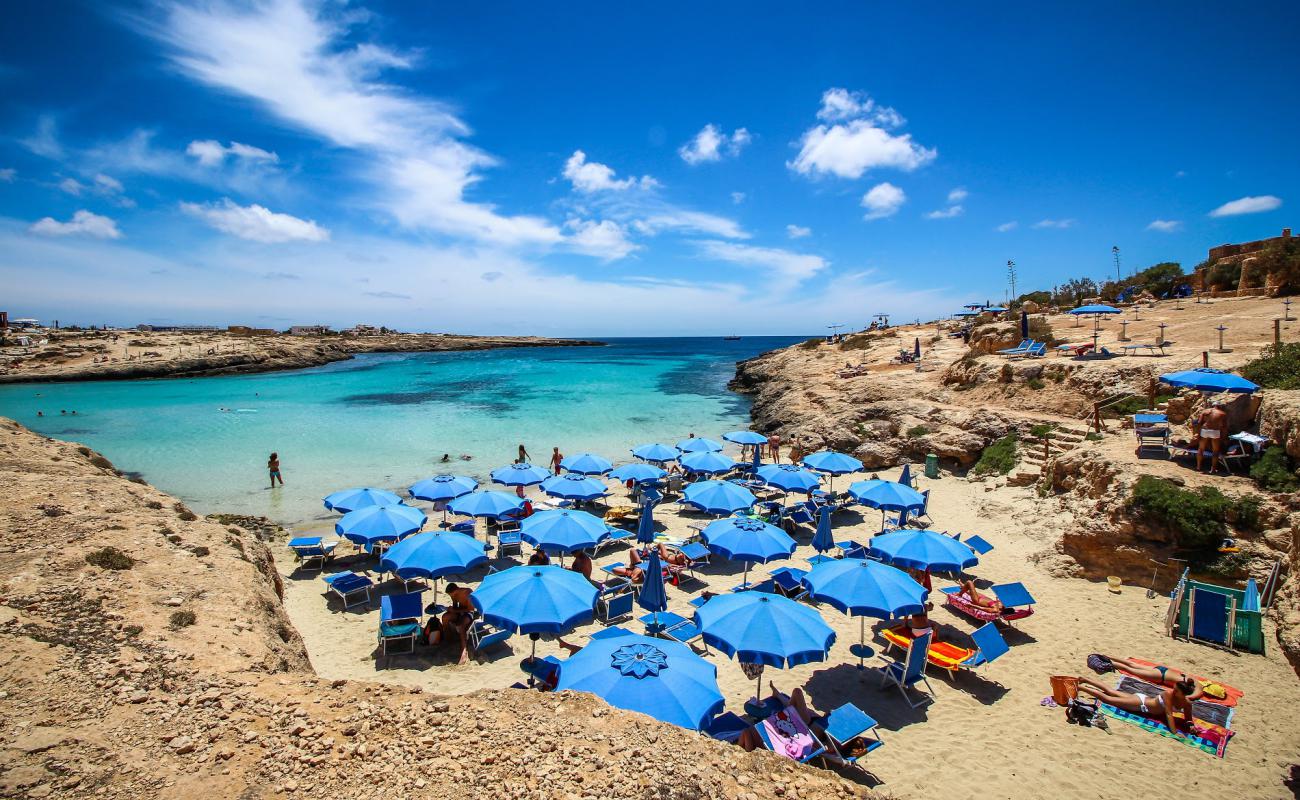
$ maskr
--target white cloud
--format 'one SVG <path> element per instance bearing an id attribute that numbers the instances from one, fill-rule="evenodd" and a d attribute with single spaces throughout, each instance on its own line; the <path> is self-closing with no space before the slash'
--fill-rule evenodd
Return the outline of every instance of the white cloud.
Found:
<path id="1" fill-rule="evenodd" d="M 16 177 L 16 170 L 13 168 L 0 168 L 0 183 L 13 183 Z"/>
<path id="2" fill-rule="evenodd" d="M 93 179 L 93 183 L 97 191 L 103 194 L 119 194 L 123 192 L 124 188 L 121 182 L 111 176 L 101 173 L 97 173 Z"/>
<path id="3" fill-rule="evenodd" d="M 1215 217 L 1231 216 L 1272 211 L 1282 206 L 1282 200 L 1276 196 L 1265 195 L 1263 196 L 1247 196 L 1226 203 L 1211 211 L 1208 216 Z"/>
<path id="4" fill-rule="evenodd" d="M 1019 226 L 1017 221 L 1011 221 L 998 225 L 995 229 L 997 232 L 1004 233 L 1015 229 Z"/>
<path id="5" fill-rule="evenodd" d="M 64 153 L 63 148 L 58 139 L 57 132 L 57 124 L 54 118 L 48 115 L 43 115 L 38 119 L 37 128 L 31 136 L 20 140 L 21 144 L 34 154 L 51 159 L 61 159 Z"/>
<path id="6" fill-rule="evenodd" d="M 58 187 L 61 191 L 73 196 L 79 196 L 87 188 L 74 178 L 66 178 L 59 182 Z"/>
<path id="7" fill-rule="evenodd" d="M 571 219 L 565 223 L 565 228 L 571 232 L 568 242 L 574 251 L 609 261 L 622 259 L 641 248 L 627 239 L 627 230 L 618 223 L 611 220 L 600 221 Z"/>
<path id="8" fill-rule="evenodd" d="M 186 154 L 196 159 L 202 166 L 209 167 L 218 166 L 229 157 L 240 160 L 255 162 L 278 163 L 278 154 L 260 148 L 233 141 L 227 146 L 223 146 L 218 140 L 192 140 L 186 148 Z"/>
<path id="9" fill-rule="evenodd" d="M 882 182 L 871 189 L 864 195 L 861 201 L 862 207 L 867 208 L 869 212 L 863 217 L 868 220 L 873 220 L 891 216 L 897 212 L 906 199 L 906 195 L 902 189 L 888 182 Z"/>
<path id="10" fill-rule="evenodd" d="M 800 174 L 810 176 L 834 175 L 838 177 L 856 179 L 871 169 L 888 168 L 911 172 L 937 158 L 937 151 L 914 143 L 910 134 L 897 134 L 890 132 L 904 124 L 903 118 L 891 108 L 878 106 L 867 95 L 840 89 L 831 89 L 824 93 L 818 118 L 835 124 L 818 124 L 805 131 L 800 140 L 800 151 L 787 166 Z"/>
<path id="11" fill-rule="evenodd" d="M 960 216 L 964 213 L 964 207 L 962 203 L 969 195 L 968 191 L 963 187 L 958 187 L 951 190 L 947 196 L 948 208 L 928 212 L 925 216 L 929 219 L 948 219 Z"/>
<path id="12" fill-rule="evenodd" d="M 694 166 L 701 163 L 719 161 L 725 156 L 736 156 L 751 140 L 751 134 L 744 128 L 739 128 L 728 135 L 716 125 L 709 123 L 689 141 L 678 149 L 679 156 L 687 163 Z"/>
<path id="13" fill-rule="evenodd" d="M 821 256 L 797 253 L 777 248 L 760 247 L 729 242 L 711 240 L 695 242 L 702 256 L 745 266 L 757 267 L 771 271 L 784 283 L 796 284 L 811 277 L 829 265 Z"/>
<path id="14" fill-rule="evenodd" d="M 812 234 L 811 228 L 800 226 L 793 224 L 786 224 L 786 230 L 787 234 L 790 239 L 797 239 L 806 237 Z"/>
<path id="15" fill-rule="evenodd" d="M 733 204 L 740 204 L 744 202 L 746 198 L 746 193 L 737 191 L 733 191 L 730 195 Z"/>
<path id="16" fill-rule="evenodd" d="M 642 233 L 649 235 L 653 235 L 665 230 L 700 233 L 732 239 L 746 239 L 751 237 L 734 220 L 704 212 L 693 211 L 666 206 L 662 210 L 650 212 L 646 216 L 632 221 L 632 226 Z"/>
<path id="17" fill-rule="evenodd" d="M 31 233 L 49 236 L 85 236 L 103 239 L 120 239 L 122 235 L 115 221 L 105 216 L 98 215 L 86 210 L 77 210 L 69 222 L 61 222 L 49 217 L 43 218 L 32 224 L 28 229 Z"/>
<path id="18" fill-rule="evenodd" d="M 288 214 L 273 212 L 260 205 L 239 206 L 227 197 L 220 202 L 211 204 L 181 203 L 180 207 L 182 211 L 201 220 L 214 229 L 248 240 L 264 243 L 282 243 L 292 241 L 322 242 L 329 239 L 329 231 L 310 220 L 305 220 Z"/>
<path id="19" fill-rule="evenodd" d="M 575 190 L 585 193 L 608 191 L 622 191 L 637 188 L 649 189 L 658 186 L 658 181 L 647 175 L 640 178 L 631 177 L 623 179 L 616 179 L 614 170 L 605 164 L 586 160 L 586 154 L 581 150 L 576 150 L 564 165 L 563 176 L 571 182 Z"/>
<path id="20" fill-rule="evenodd" d="M 947 200 L 949 204 L 957 204 L 961 203 L 969 196 L 969 192 L 963 187 L 958 187 L 953 189 L 948 193 Z"/>
<path id="21" fill-rule="evenodd" d="M 1064 229 L 1072 227 L 1077 220 L 1071 219 L 1044 219 L 1034 223 L 1032 227 L 1036 229 Z"/>
<path id="22" fill-rule="evenodd" d="M 1156 219 L 1147 226 L 1147 230 L 1163 232 L 1174 232 L 1180 229 L 1182 225 L 1181 221 Z"/>

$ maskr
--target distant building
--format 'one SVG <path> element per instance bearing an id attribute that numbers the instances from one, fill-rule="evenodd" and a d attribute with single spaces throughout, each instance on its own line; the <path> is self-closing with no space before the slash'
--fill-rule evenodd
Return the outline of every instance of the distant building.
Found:
<path id="1" fill-rule="evenodd" d="M 32 318 L 15 318 L 7 320 L 9 327 L 20 329 L 30 329 L 40 327 L 39 320 Z"/>
<path id="2" fill-rule="evenodd" d="M 205 333 L 218 332 L 222 329 L 213 325 L 170 325 L 140 324 L 136 326 L 136 330 L 142 332 L 173 332 L 196 333 Z"/>
<path id="3" fill-rule="evenodd" d="M 305 336 L 322 335 L 331 333 L 331 328 L 327 325 L 297 325 L 290 328 L 290 334 L 294 336 Z"/>
<path id="4" fill-rule="evenodd" d="M 277 331 L 269 328 L 254 328 L 249 326 L 235 325 L 227 327 L 227 332 L 233 335 L 240 336 L 273 336 L 277 335 Z"/>
<path id="5" fill-rule="evenodd" d="M 380 336 L 382 332 L 378 327 L 362 324 L 358 324 L 344 331 L 343 334 L 357 337 Z"/>
<path id="6" fill-rule="evenodd" d="M 1291 228 L 1284 228 L 1280 236 L 1237 244 L 1223 244 L 1210 249 L 1207 260 L 1192 276 L 1192 289 L 1202 292 L 1211 291 L 1217 294 L 1232 296 L 1252 296 L 1274 294 L 1281 287 L 1274 275 L 1264 274 L 1265 262 L 1259 261 L 1258 254 L 1275 246 L 1280 246 L 1292 240 Z M 1212 286 L 1210 271 L 1222 264 L 1227 265 L 1237 264 L 1241 267 L 1236 287 Z"/>

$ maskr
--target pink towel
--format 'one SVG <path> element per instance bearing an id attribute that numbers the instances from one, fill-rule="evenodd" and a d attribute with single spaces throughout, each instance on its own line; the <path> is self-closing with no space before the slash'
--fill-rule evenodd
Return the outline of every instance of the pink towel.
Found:
<path id="1" fill-rule="evenodd" d="M 817 749 L 817 742 L 795 708 L 788 706 L 762 721 L 772 750 L 795 760 L 801 761 Z"/>

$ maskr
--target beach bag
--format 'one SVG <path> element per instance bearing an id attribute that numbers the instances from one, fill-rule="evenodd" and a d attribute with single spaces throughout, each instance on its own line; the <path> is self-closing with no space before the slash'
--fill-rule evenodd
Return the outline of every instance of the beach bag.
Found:
<path id="1" fill-rule="evenodd" d="M 1116 670 L 1113 664 L 1106 656 L 1099 654 L 1090 654 L 1087 659 L 1087 664 L 1095 673 L 1102 674 Z"/>
<path id="2" fill-rule="evenodd" d="M 1095 701 L 1090 703 L 1077 700 L 1070 700 L 1066 709 L 1066 719 L 1068 723 L 1080 725 L 1082 727 L 1092 727 L 1099 710 L 1099 704 Z"/>
<path id="3" fill-rule="evenodd" d="M 1051 676 L 1050 680 L 1053 700 L 1060 706 L 1067 706 L 1077 697 L 1078 683 L 1078 678 L 1073 676 Z"/>

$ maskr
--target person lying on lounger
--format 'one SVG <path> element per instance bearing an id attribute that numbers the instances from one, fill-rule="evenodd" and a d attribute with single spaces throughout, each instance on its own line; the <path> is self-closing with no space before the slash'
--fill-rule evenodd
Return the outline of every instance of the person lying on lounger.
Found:
<path id="1" fill-rule="evenodd" d="M 1134 677 L 1152 684 L 1165 687 L 1172 687 L 1176 684 L 1188 681 L 1194 685 L 1196 689 L 1186 694 L 1188 701 L 1195 701 L 1206 695 L 1205 687 L 1197 682 L 1189 675 L 1179 670 L 1165 666 L 1147 666 L 1138 664 L 1126 659 L 1109 656 L 1104 656 L 1117 668 L 1121 669 Z"/>
<path id="2" fill-rule="evenodd" d="M 962 593 L 972 605 L 981 610 L 997 614 L 1002 614 L 1006 607 L 997 599 L 979 592 L 971 579 L 961 580 L 961 587 Z"/>
<path id="3" fill-rule="evenodd" d="M 771 690 L 771 697 L 781 710 L 788 710 L 798 715 L 805 725 L 819 737 L 823 737 L 825 732 L 823 727 L 813 721 L 818 718 L 809 707 L 803 689 L 797 686 L 788 696 L 779 691 L 773 682 L 769 681 L 769 686 Z M 736 743 L 748 752 L 766 749 L 763 740 L 755 728 L 751 726 L 741 733 Z"/>
<path id="4" fill-rule="evenodd" d="M 610 570 L 611 574 L 627 578 L 634 584 L 642 584 L 645 574 L 643 569 L 636 565 L 635 559 L 630 566 L 618 566 L 614 567 Z M 635 550 L 634 554 L 633 558 L 635 558 Z"/>
<path id="5" fill-rule="evenodd" d="M 1080 675 L 1078 689 L 1116 708 L 1166 723 L 1172 732 L 1191 732 L 1193 725 L 1193 708 L 1187 696 L 1195 690 L 1195 682 L 1189 679 L 1175 682 L 1172 686 L 1159 694 L 1147 695 L 1140 693 L 1130 693 L 1109 687 Z M 1176 715 L 1180 711 L 1182 715 L 1180 720 Z"/>

